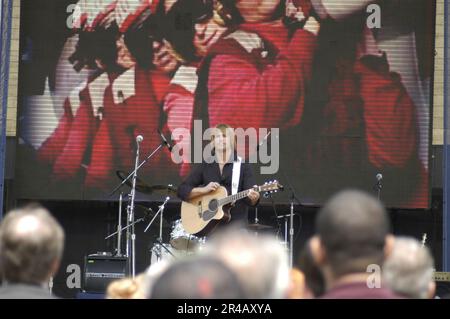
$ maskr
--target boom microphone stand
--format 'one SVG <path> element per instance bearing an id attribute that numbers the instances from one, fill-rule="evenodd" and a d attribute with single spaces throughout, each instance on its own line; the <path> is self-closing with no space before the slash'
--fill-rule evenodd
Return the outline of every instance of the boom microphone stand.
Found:
<path id="1" fill-rule="evenodd" d="M 300 201 L 296 195 L 294 190 L 291 184 L 284 171 L 283 170 L 283 174 L 287 182 L 287 184 L 291 193 L 290 198 L 290 215 L 289 236 L 289 264 L 292 269 L 293 265 L 293 256 L 294 246 L 293 248 L 294 242 L 294 223 L 293 225 L 294 217 L 294 204 L 295 200 L 301 207 L 301 203 Z"/>
<path id="2" fill-rule="evenodd" d="M 121 191 L 119 198 L 119 211 L 118 222 L 117 231 L 118 235 L 117 240 L 117 250 L 116 254 L 119 258 L 120 257 L 122 256 L 121 249 L 121 242 L 122 238 L 121 234 L 122 222 L 122 204 L 123 194 Z"/>
<path id="3" fill-rule="evenodd" d="M 136 188 L 137 171 L 155 154 L 164 146 L 167 146 L 170 152 L 172 148 L 162 133 L 158 130 L 159 135 L 161 136 L 162 142 L 157 148 L 146 157 L 146 159 L 139 164 L 140 143 L 143 139 L 142 135 L 138 135 L 136 138 L 137 149 L 136 150 L 135 169 L 108 195 L 111 196 L 118 190 L 132 177 L 132 184 L 131 191 L 129 195 L 130 200 L 127 209 L 127 226 L 123 229 L 127 228 L 127 239 L 126 256 L 128 257 L 129 269 L 133 278 L 135 277 L 135 242 L 136 238 L 135 229 L 134 225 L 136 224 L 135 220 L 134 211 L 134 207 Z M 120 230 L 119 233 L 123 230 Z"/>
<path id="4" fill-rule="evenodd" d="M 122 231 L 127 230 L 134 225 L 139 223 L 145 220 L 145 216 L 134 221 L 133 223 L 128 225 L 113 233 L 112 233 L 105 237 L 105 240 L 110 238 L 117 234 L 120 234 Z M 126 256 L 128 256 L 130 254 L 127 252 Z"/>
<path id="5" fill-rule="evenodd" d="M 148 155 L 146 159 L 139 164 L 122 182 L 108 195 L 111 196 L 127 182 L 135 173 L 138 170 L 155 154 L 166 144 L 163 142 L 149 155 Z"/>
<path id="6" fill-rule="evenodd" d="M 289 263 L 291 269 L 293 266 L 293 250 L 294 250 L 293 246 L 294 242 L 294 229 L 293 225 L 294 217 L 294 201 L 295 197 L 293 189 L 291 189 L 290 208 L 290 218 L 289 237 L 289 242 L 290 246 L 289 248 L 290 252 L 289 257 Z"/>
<path id="7" fill-rule="evenodd" d="M 293 253 L 294 247 L 293 249 L 294 241 L 294 227 L 293 223 L 294 219 L 294 200 L 296 200 L 298 204 L 302 205 L 296 196 L 294 190 L 287 177 L 283 169 L 283 174 L 285 178 L 288 183 L 289 188 L 291 192 L 290 201 L 290 211 L 289 240 L 289 264 L 292 269 L 293 265 Z M 271 130 L 264 138 L 262 142 L 257 146 L 257 151 L 259 151 L 259 149 L 264 143 L 267 139 L 268 137 L 271 133 Z M 286 232 L 287 224 L 286 226 L 287 219 L 285 219 L 285 241 L 286 239 Z M 280 225 L 278 221 L 278 215 L 277 217 L 278 229 L 280 229 Z M 272 198 L 272 204 L 275 209 L 275 205 Z M 276 137 L 279 139 L 279 136 Z M 275 213 L 276 215 L 276 210 Z"/>
<path id="8" fill-rule="evenodd" d="M 133 279 L 135 276 L 135 243 L 136 239 L 135 228 L 134 204 L 135 200 L 136 187 L 137 171 L 139 167 L 139 163 L 140 143 L 143 139 L 141 135 L 138 135 L 136 139 L 137 145 L 136 151 L 135 168 L 133 172 L 132 186 L 130 195 L 130 199 L 129 204 L 127 208 L 128 216 L 128 221 L 131 225 L 131 244 L 130 242 L 131 250 L 131 275 Z"/>
<path id="9" fill-rule="evenodd" d="M 163 248 L 162 239 L 162 230 L 163 218 L 163 214 L 165 207 L 166 203 L 169 201 L 170 197 L 168 195 L 162 205 L 160 205 L 158 211 L 145 229 L 144 232 L 146 232 L 149 228 L 158 215 L 159 213 L 160 215 L 160 225 L 159 238 L 156 240 L 160 243 L 159 248 L 159 253 L 157 254 L 157 258 L 159 262 L 162 255 L 162 246 Z"/>
<path id="10" fill-rule="evenodd" d="M 376 176 L 377 182 L 374 187 L 377 192 L 377 197 L 379 201 L 381 197 L 382 182 L 381 184 L 381 182 L 383 177 L 381 173 L 377 173 Z"/>

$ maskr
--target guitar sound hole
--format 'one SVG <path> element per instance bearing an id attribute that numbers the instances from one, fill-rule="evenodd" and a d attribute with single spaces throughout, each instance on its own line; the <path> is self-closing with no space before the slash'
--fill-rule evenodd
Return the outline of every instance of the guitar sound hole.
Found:
<path id="1" fill-rule="evenodd" d="M 202 219 L 205 221 L 207 221 L 213 218 L 217 212 L 218 208 L 218 200 L 216 199 L 214 199 L 210 201 L 208 205 L 208 210 L 203 213 Z"/>
<path id="2" fill-rule="evenodd" d="M 210 201 L 208 205 L 208 209 L 213 212 L 217 211 L 218 207 L 218 200 L 216 199 L 214 199 Z"/>

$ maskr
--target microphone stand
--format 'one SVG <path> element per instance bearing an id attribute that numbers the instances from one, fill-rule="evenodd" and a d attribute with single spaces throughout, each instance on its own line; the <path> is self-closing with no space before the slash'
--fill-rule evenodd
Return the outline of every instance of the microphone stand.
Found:
<path id="1" fill-rule="evenodd" d="M 160 243 L 159 248 L 159 253 L 157 254 L 157 258 L 158 262 L 159 262 L 162 255 L 162 251 L 161 246 L 163 246 L 162 243 L 162 230 L 163 218 L 163 214 L 165 207 L 166 203 L 171 199 L 169 198 L 171 197 L 167 196 L 164 202 L 159 207 L 158 211 L 150 222 L 145 229 L 144 232 L 148 232 L 147 231 L 154 221 L 158 215 L 159 213 L 160 217 L 160 225 L 159 238 L 156 240 Z M 171 253 L 170 253 L 170 254 L 174 255 Z"/>
<path id="2" fill-rule="evenodd" d="M 164 146 L 167 145 L 170 149 L 170 146 L 166 140 L 165 140 L 154 150 L 139 164 L 140 141 L 137 141 L 136 157 L 134 170 L 109 194 L 109 198 L 114 194 L 132 177 L 132 186 L 131 191 L 129 195 L 130 200 L 127 209 L 127 227 L 125 227 L 127 230 L 127 239 L 126 256 L 130 257 L 131 254 L 131 267 L 130 266 L 130 258 L 128 261 L 129 265 L 129 269 L 131 268 L 131 274 L 134 279 L 135 275 L 135 243 L 136 237 L 134 225 L 135 225 L 134 216 L 134 207 L 136 188 L 137 171 L 155 154 Z M 131 225 L 131 235 L 129 228 Z"/>
<path id="3" fill-rule="evenodd" d="M 291 188 L 290 209 L 290 218 L 289 237 L 289 244 L 290 244 L 289 248 L 290 252 L 289 257 L 289 262 L 290 268 L 293 268 L 293 253 L 294 247 L 293 249 L 294 239 L 294 229 L 293 225 L 294 219 L 294 201 L 295 197 L 294 192 Z"/>
<path id="4" fill-rule="evenodd" d="M 110 238 L 117 234 L 120 234 L 122 231 L 127 230 L 132 226 L 136 224 L 145 220 L 145 218 L 143 217 L 136 220 L 135 220 L 133 224 L 130 224 L 113 233 L 109 234 L 106 238 L 105 236 L 105 240 Z"/>
<path id="5" fill-rule="evenodd" d="M 302 205 L 296 196 L 292 186 L 289 181 L 283 169 L 283 174 L 285 177 L 291 191 L 290 204 L 290 215 L 289 238 L 289 264 L 291 269 L 293 266 L 293 253 L 294 247 L 293 249 L 294 241 L 294 227 L 293 223 L 294 219 L 294 200 L 296 200 L 298 204 Z M 264 142 L 271 133 L 271 131 L 270 131 L 263 140 L 258 146 L 256 151 L 259 151 L 259 148 Z M 285 219 L 285 241 L 286 239 L 286 232 L 287 224 L 286 226 L 287 219 Z M 281 226 L 278 221 L 278 215 L 277 218 L 278 227 L 278 231 L 280 230 Z M 274 210 L 275 208 L 275 205 L 272 197 L 271 196 L 273 208 L 274 206 Z M 276 216 L 277 216 L 276 209 L 275 211 Z M 285 23 L 288 21 L 284 21 Z M 300 24 L 302 23 L 301 21 Z"/>
<path id="6" fill-rule="evenodd" d="M 123 194 L 121 191 L 119 198 L 119 211 L 118 222 L 117 231 L 118 235 L 117 240 L 117 250 L 116 255 L 119 257 L 123 256 L 122 255 L 121 250 L 122 231 L 121 233 L 122 223 L 122 204 Z"/>
<path id="7" fill-rule="evenodd" d="M 294 223 L 293 225 L 294 219 L 294 201 L 296 201 L 301 207 L 301 203 L 295 193 L 295 192 L 284 171 L 283 170 L 283 175 L 285 176 L 287 183 L 288 186 L 291 192 L 290 201 L 290 214 L 289 239 L 289 264 L 292 269 L 293 265 L 293 256 L 294 246 L 293 248 L 294 242 Z"/>
<path id="8" fill-rule="evenodd" d="M 381 198 L 382 180 L 383 177 L 381 173 L 377 173 L 375 177 L 377 181 L 376 183 L 373 187 L 373 188 L 377 193 L 377 197 L 379 201 Z"/>
<path id="9" fill-rule="evenodd" d="M 156 239 L 157 243 L 158 241 L 159 247 L 159 255 L 157 255 L 158 261 L 160 260 L 162 252 L 161 248 L 162 248 L 172 256 L 175 258 L 177 258 L 178 257 L 174 255 L 164 244 L 160 238 Z"/>
<path id="10" fill-rule="evenodd" d="M 136 272 L 135 265 L 135 243 L 136 239 L 135 228 L 135 218 L 134 214 L 136 187 L 137 171 L 140 166 L 138 165 L 139 161 L 140 146 L 140 142 L 137 142 L 136 156 L 135 163 L 135 168 L 133 172 L 132 185 L 129 204 L 127 208 L 128 216 L 128 223 L 131 224 L 131 240 L 130 244 L 131 248 L 131 274 L 132 278 L 135 278 L 135 270 Z"/>
<path id="11" fill-rule="evenodd" d="M 109 198 L 111 196 L 119 189 L 132 177 L 133 177 L 137 170 L 138 170 L 155 154 L 167 143 L 163 142 L 150 154 L 148 155 L 146 159 L 141 162 L 140 164 L 135 166 L 135 170 L 133 170 L 117 187 L 109 194 Z"/>
<path id="12" fill-rule="evenodd" d="M 382 187 L 381 180 L 378 180 L 375 186 L 375 188 L 377 192 L 377 197 L 379 201 L 381 197 L 381 191 Z"/>

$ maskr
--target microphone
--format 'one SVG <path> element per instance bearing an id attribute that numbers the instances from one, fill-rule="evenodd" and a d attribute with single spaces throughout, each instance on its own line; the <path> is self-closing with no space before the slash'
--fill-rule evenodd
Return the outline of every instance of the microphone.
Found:
<path id="1" fill-rule="evenodd" d="M 257 146 L 256 150 L 259 151 L 260 147 L 264 144 L 269 136 L 270 136 L 271 132 L 270 130 L 263 139 Z"/>
<path id="2" fill-rule="evenodd" d="M 168 195 L 165 200 L 161 206 L 163 206 L 164 207 L 166 203 L 170 200 L 170 198 Z"/>
<path id="3" fill-rule="evenodd" d="M 377 173 L 379 174 L 376 174 L 376 178 L 379 183 L 381 181 L 383 177 L 381 173 Z"/>
<path id="4" fill-rule="evenodd" d="M 139 143 L 143 141 L 143 136 L 141 135 L 137 135 L 136 138 L 136 142 Z"/>
<path id="5" fill-rule="evenodd" d="M 153 218 L 147 226 L 144 231 L 144 232 L 148 232 L 147 231 L 153 222 L 156 218 L 158 214 L 162 214 L 165 208 L 166 203 L 170 200 L 170 197 L 168 195 L 162 205 L 160 205 L 158 210 L 156 214 L 155 214 Z M 162 215 L 161 216 L 162 218 Z"/>
<path id="6" fill-rule="evenodd" d="M 172 147 L 167 140 L 160 130 L 158 130 L 158 134 L 159 134 L 163 142 L 168 148 L 170 152 L 172 151 Z"/>

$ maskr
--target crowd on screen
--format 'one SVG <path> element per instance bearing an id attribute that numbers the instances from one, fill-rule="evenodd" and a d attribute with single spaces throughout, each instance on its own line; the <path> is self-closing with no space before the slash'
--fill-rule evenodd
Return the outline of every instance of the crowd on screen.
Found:
<path id="1" fill-rule="evenodd" d="M 394 207 L 427 207 L 427 165 L 420 152 L 424 141 L 419 131 L 419 123 L 424 119 L 417 109 L 424 106 L 415 95 L 423 91 L 409 87 L 429 77 L 424 70 L 421 79 L 409 77 L 409 72 L 422 64 L 408 56 L 417 50 L 421 52 L 428 49 L 404 40 L 397 51 L 386 52 L 397 47 L 390 45 L 381 46 L 380 37 L 396 38 L 396 28 L 372 29 L 367 25 L 367 5 L 375 1 L 353 0 L 343 7 L 338 0 L 151 0 L 104 0 L 95 2 L 80 0 L 72 16 L 71 35 L 67 40 L 55 70 L 60 88 L 71 87 L 67 79 L 88 75 L 68 92 L 57 107 L 64 110 L 56 128 L 37 149 L 36 158 L 43 171 L 49 170 L 49 181 L 42 182 L 49 194 L 56 193 L 63 197 L 81 193 L 98 195 L 111 190 L 117 183 L 116 171 L 130 171 L 134 165 L 136 136 L 143 135 L 141 154 L 150 154 L 161 142 L 157 129 L 168 135 L 180 128 L 192 131 L 194 120 L 202 119 L 204 129 L 224 122 L 234 128 L 278 128 L 280 132 L 280 152 L 283 156 L 282 168 L 290 172 L 314 203 L 322 202 L 333 193 L 345 187 L 370 190 L 376 173 L 381 171 L 391 176 L 391 182 L 385 185 L 385 201 Z M 185 178 L 191 169 L 190 139 L 174 135 L 174 143 L 183 149 L 181 163 L 174 163 L 168 150 L 164 149 L 154 156 L 150 165 L 142 167 L 140 174 L 154 181 L 175 181 Z M 250 142 L 238 153 L 244 158 L 257 147 Z M 407 25 L 409 34 L 424 27 Z M 404 57 L 398 67 L 392 62 L 400 56 Z M 411 8 L 419 8 L 423 0 L 418 0 Z M 383 34 L 393 29 L 393 35 Z M 333 182 L 322 183 L 323 178 Z"/>

